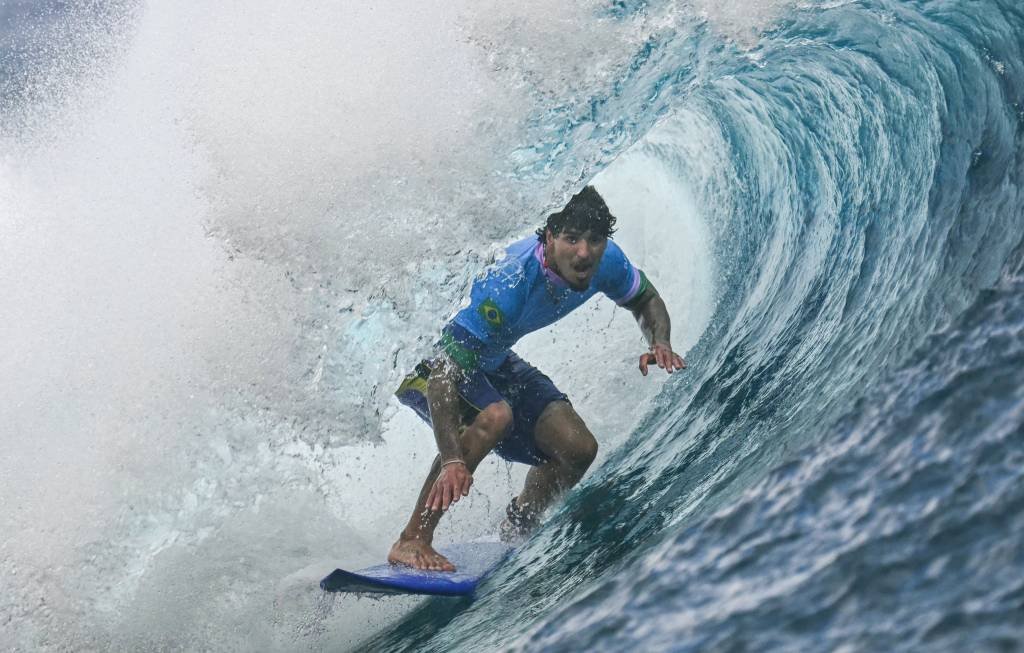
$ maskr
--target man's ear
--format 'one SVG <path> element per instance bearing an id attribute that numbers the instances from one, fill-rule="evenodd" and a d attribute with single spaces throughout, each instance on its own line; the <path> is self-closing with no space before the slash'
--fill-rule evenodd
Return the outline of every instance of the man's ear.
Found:
<path id="1" fill-rule="evenodd" d="M 550 246 L 555 238 L 553 233 L 549 227 L 545 227 L 545 244 Z"/>

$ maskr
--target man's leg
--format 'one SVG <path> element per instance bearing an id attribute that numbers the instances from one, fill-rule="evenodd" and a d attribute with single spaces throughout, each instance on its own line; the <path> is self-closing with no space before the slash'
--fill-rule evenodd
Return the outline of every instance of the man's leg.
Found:
<path id="1" fill-rule="evenodd" d="M 572 406 L 567 401 L 555 401 L 547 405 L 538 420 L 534 432 L 534 440 L 542 452 L 550 459 L 546 463 L 531 468 L 527 475 L 524 488 L 515 501 L 515 505 L 527 522 L 532 522 L 557 499 L 576 484 L 583 476 L 595 458 L 599 447 L 596 440 Z"/>
<path id="2" fill-rule="evenodd" d="M 389 553 L 388 561 L 392 563 L 405 564 L 416 568 L 449 571 L 455 571 L 454 567 L 447 559 L 432 548 L 433 533 L 444 511 L 432 511 L 425 508 L 426 499 L 440 472 L 440 456 L 436 456 L 434 460 L 408 523 Z M 505 435 L 512 421 L 511 407 L 505 402 L 498 402 L 489 405 L 477 415 L 473 422 L 462 431 L 460 437 L 463 459 L 472 474 L 478 465 Z"/>

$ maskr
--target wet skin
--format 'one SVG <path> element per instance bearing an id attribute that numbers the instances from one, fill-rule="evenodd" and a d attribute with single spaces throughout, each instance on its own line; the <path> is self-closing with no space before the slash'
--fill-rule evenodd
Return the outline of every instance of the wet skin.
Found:
<path id="1" fill-rule="evenodd" d="M 586 291 L 597 270 L 607 246 L 607 237 L 588 230 L 581 232 L 566 228 L 556 236 L 548 229 L 545 234 L 544 252 L 546 265 L 576 291 Z"/>
<path id="2" fill-rule="evenodd" d="M 492 404 L 479 413 L 471 424 L 459 430 L 454 365 L 442 365 L 432 373 L 428 388 L 428 398 L 440 449 L 449 463 L 442 466 L 442 456 L 436 458 L 421 490 L 413 514 L 388 555 L 388 562 L 426 570 L 455 571 L 455 566 L 432 547 L 433 534 L 443 514 L 462 497 L 468 495 L 476 467 L 504 436 L 512 422 L 511 409 L 505 401 Z M 531 518 L 536 517 L 581 479 L 596 455 L 598 443 L 568 402 L 553 402 L 543 412 L 534 431 L 535 442 L 550 461 L 530 469 L 523 489 L 516 501 L 518 508 Z M 545 235 L 544 252 L 546 265 L 575 290 L 582 291 L 589 287 L 606 249 L 608 238 L 588 231 L 580 232 L 567 229 L 556 236 L 548 229 Z M 639 371 L 647 377 L 649 366 L 655 365 L 669 373 L 686 368 L 686 362 L 674 352 L 670 343 L 670 320 L 663 299 L 651 288 L 632 311 L 651 350 L 639 358 Z"/>
<path id="3" fill-rule="evenodd" d="M 556 401 L 547 406 L 538 420 L 534 434 L 537 445 L 550 460 L 529 470 L 524 487 L 516 503 L 530 521 L 540 514 L 581 479 L 595 458 L 598 448 L 597 441 L 568 402 Z M 441 470 L 439 456 L 434 462 L 420 495 L 416 511 L 389 553 L 388 562 L 426 570 L 455 571 L 454 565 L 432 547 L 433 532 L 445 511 L 458 500 L 460 494 L 436 504 L 429 499 L 443 492 L 443 476 L 448 476 L 448 469 L 462 469 L 460 464 L 452 464 Z M 462 432 L 460 439 L 468 469 L 474 469 L 504 435 L 507 424 L 485 418 L 472 424 Z"/>

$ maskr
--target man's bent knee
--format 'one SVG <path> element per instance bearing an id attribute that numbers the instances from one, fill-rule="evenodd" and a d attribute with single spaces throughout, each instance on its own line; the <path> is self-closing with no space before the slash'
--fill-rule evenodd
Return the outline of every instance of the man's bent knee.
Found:
<path id="1" fill-rule="evenodd" d="M 537 441 L 544 453 L 555 460 L 560 465 L 577 471 L 581 473 L 586 471 L 595 459 L 598 451 L 598 442 L 575 411 L 568 402 L 551 402 L 543 412 L 535 430 Z"/>
<path id="2" fill-rule="evenodd" d="M 587 432 L 584 437 L 577 438 L 572 445 L 564 454 L 564 462 L 576 468 L 581 471 L 586 471 L 594 461 L 597 455 L 598 449 L 598 444 L 593 435 Z"/>
<path id="3" fill-rule="evenodd" d="M 492 447 L 502 440 L 512 425 L 513 417 L 511 407 L 505 401 L 500 401 L 491 404 L 484 408 L 475 418 L 471 426 L 487 439 L 487 444 Z"/>
<path id="4" fill-rule="evenodd" d="M 572 470 L 581 475 L 587 471 L 596 458 L 598 450 L 598 444 L 595 438 L 588 432 L 579 433 L 570 440 L 564 442 L 558 447 L 548 452 L 549 456 L 554 459 L 557 464 L 568 470 Z"/>

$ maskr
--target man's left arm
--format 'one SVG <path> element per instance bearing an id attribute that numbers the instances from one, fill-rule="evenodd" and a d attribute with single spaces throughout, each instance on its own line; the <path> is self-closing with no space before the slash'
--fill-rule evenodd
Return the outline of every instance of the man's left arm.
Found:
<path id="1" fill-rule="evenodd" d="M 639 363 L 640 372 L 646 377 L 648 370 L 648 366 L 653 363 L 670 373 L 677 369 L 681 370 L 687 366 L 685 360 L 673 351 L 671 344 L 671 323 L 667 308 L 662 298 L 652 284 L 647 280 L 642 292 L 625 306 L 632 312 L 648 344 L 650 351 L 640 356 Z"/>
<path id="2" fill-rule="evenodd" d="M 683 358 L 673 352 L 670 339 L 671 325 L 666 305 L 653 285 L 644 273 L 631 263 L 617 244 L 609 240 L 604 254 L 596 283 L 598 288 L 619 305 L 630 310 L 636 319 L 651 351 L 640 356 L 639 365 L 640 372 L 646 377 L 649 365 L 654 364 L 670 373 L 677 369 L 684 369 L 686 364 Z"/>

